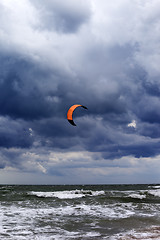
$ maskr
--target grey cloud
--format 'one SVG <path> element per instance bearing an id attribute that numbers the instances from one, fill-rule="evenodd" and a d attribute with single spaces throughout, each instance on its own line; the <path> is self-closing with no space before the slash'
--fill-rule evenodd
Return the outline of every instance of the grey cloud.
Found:
<path id="1" fill-rule="evenodd" d="M 55 30 L 59 32 L 66 33 L 73 33 L 77 31 L 81 26 L 81 25 L 85 23 L 89 20 L 91 12 L 90 8 L 89 3 L 88 1 L 84 1 L 76 2 L 72 0 L 66 1 L 68 2 L 53 0 L 55 1 L 47 0 L 45 3 L 41 0 L 37 0 L 33 3 L 36 7 L 39 12 L 40 18 L 41 18 L 41 22 L 39 26 L 43 29 L 47 29 L 53 31 Z"/>

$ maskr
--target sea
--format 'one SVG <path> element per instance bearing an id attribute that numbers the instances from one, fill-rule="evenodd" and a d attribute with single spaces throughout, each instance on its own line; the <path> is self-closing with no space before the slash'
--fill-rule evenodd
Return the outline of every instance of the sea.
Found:
<path id="1" fill-rule="evenodd" d="M 118 240 L 141 239 L 160 239 L 160 184 L 141 185 L 136 185 L 0 185 L 0 239 L 7 240 L 64 240 L 77 239 L 87 240 L 102 239 Z"/>

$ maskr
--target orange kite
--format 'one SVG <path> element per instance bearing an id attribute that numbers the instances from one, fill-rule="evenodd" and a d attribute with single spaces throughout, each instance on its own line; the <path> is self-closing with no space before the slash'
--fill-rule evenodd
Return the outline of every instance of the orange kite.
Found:
<path id="1" fill-rule="evenodd" d="M 68 111 L 67 114 L 67 118 L 71 125 L 72 123 L 73 126 L 77 126 L 76 125 L 73 120 L 73 112 L 77 107 L 81 107 L 85 109 L 89 109 L 88 108 L 84 106 L 79 104 L 74 104 L 76 105 L 71 106 Z"/>

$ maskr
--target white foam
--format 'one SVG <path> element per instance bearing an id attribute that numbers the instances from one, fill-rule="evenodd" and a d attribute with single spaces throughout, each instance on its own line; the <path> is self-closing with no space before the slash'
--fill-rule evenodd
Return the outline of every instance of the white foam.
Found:
<path id="1" fill-rule="evenodd" d="M 155 189 L 157 190 L 149 190 L 148 193 L 156 197 L 160 197 L 160 189 Z"/>
<path id="2" fill-rule="evenodd" d="M 96 232 L 89 232 L 84 235 L 87 237 L 97 237 L 101 236 L 101 234 Z"/>
<path id="3" fill-rule="evenodd" d="M 54 239 L 57 240 L 64 240 L 80 238 L 82 239 L 86 239 L 86 237 L 90 239 L 92 237 L 99 237 L 102 235 L 99 233 L 94 231 L 92 232 L 82 233 L 84 232 L 75 232 L 71 231 L 73 232 L 69 231 L 71 232 L 64 230 L 59 232 L 61 233 L 59 234 L 54 235 Z M 42 240 L 41 238 L 38 239 Z"/>
<path id="4" fill-rule="evenodd" d="M 109 220 L 129 218 L 131 216 L 144 215 L 143 209 L 137 213 L 137 204 L 127 203 L 118 203 L 107 205 L 93 204 L 87 205 L 83 203 L 79 204 L 56 207 L 50 207 L 46 205 L 41 206 L 38 208 L 34 206 L 25 205 L 25 208 L 20 205 L 5 206 L 1 206 L 0 211 L 0 234 L 9 234 L 13 237 L 10 239 L 24 239 L 19 237 L 23 235 L 25 239 L 47 239 L 51 239 L 50 237 L 53 232 L 53 228 L 50 224 L 51 218 L 58 225 L 54 228 L 55 234 L 55 239 L 65 239 L 64 235 L 67 236 L 66 239 L 74 239 L 77 237 L 81 237 L 81 239 L 85 239 L 86 235 L 89 238 L 100 237 L 99 233 L 95 231 L 95 226 L 91 226 L 94 231 L 88 231 L 88 235 L 84 234 L 84 232 L 64 232 L 63 225 L 67 221 L 73 217 L 77 220 L 81 217 L 88 217 L 94 219 L 94 224 L 98 218 L 102 219 L 109 219 Z M 152 204 L 152 210 L 150 204 L 145 204 L 145 212 L 147 216 L 151 216 L 149 211 L 151 211 L 153 215 L 158 213 Z M 37 221 L 44 221 L 47 225 L 43 228 L 38 226 Z M 32 230 L 34 225 L 34 231 Z M 35 235 L 39 237 L 35 238 Z"/>
<path id="5" fill-rule="evenodd" d="M 131 216 L 135 214 L 134 208 L 133 208 L 132 204 L 128 203 L 119 205 L 114 204 L 109 206 L 105 205 L 91 205 L 79 204 L 72 206 L 72 205 L 60 207 L 52 208 L 37 208 L 39 209 L 34 208 L 34 209 L 27 207 L 26 208 L 13 206 L 9 208 L 5 207 L 2 208 L 1 215 L 2 217 L 0 222 L 2 223 L 1 225 L 2 227 L 4 222 L 11 224 L 16 224 L 16 231 L 21 230 L 25 231 L 24 230 L 21 224 L 23 222 L 28 222 L 32 223 L 32 222 L 35 218 L 39 219 L 43 216 L 54 216 L 55 220 L 59 218 L 60 217 L 66 217 L 75 216 L 77 217 L 82 216 L 97 217 L 111 219 L 115 219 L 126 218 Z"/>
<path id="6" fill-rule="evenodd" d="M 146 195 L 138 194 L 134 193 L 136 194 L 130 194 L 129 197 L 137 199 L 142 199 L 146 198 Z"/>
<path id="7" fill-rule="evenodd" d="M 135 239 L 152 240 L 150 239 L 159 240 L 160 238 L 160 227 L 158 226 L 150 226 L 150 228 L 146 229 L 138 229 L 136 230 L 134 229 L 130 231 L 123 233 L 116 234 L 110 238 L 110 240 L 114 240 L 131 239 Z"/>
<path id="8" fill-rule="evenodd" d="M 79 191 L 62 191 L 58 192 L 54 192 L 54 197 L 56 197 L 60 199 L 68 199 L 81 198 L 85 196 L 85 194 Z"/>
<path id="9" fill-rule="evenodd" d="M 105 218 L 110 219 L 114 219 L 127 218 L 135 214 L 134 209 L 131 210 L 131 204 L 129 203 L 124 205 L 126 206 L 124 207 L 123 203 L 121 206 L 113 205 L 109 207 L 110 206 L 100 205 L 89 205 L 79 204 L 75 206 L 68 206 L 57 208 L 55 210 L 57 216 L 62 214 L 65 216 L 89 216 Z"/>
<path id="10" fill-rule="evenodd" d="M 55 197 L 61 199 L 68 199 L 81 198 L 87 196 L 95 196 L 102 195 L 106 192 L 102 191 L 98 191 L 84 190 L 83 189 L 81 190 L 63 191 L 47 192 L 38 192 L 32 191 L 27 194 L 38 196 L 36 197 L 43 197 L 47 198 L 48 197 L 53 197 L 51 198 Z"/>
<path id="11" fill-rule="evenodd" d="M 152 186 L 152 188 L 156 188 L 154 189 L 160 188 L 160 185 L 156 185 L 158 186 Z"/>

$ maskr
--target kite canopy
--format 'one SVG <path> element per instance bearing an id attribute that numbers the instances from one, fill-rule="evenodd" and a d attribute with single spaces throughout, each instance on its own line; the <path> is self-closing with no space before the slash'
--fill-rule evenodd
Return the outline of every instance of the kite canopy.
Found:
<path id="1" fill-rule="evenodd" d="M 71 125 L 72 123 L 73 126 L 77 126 L 76 125 L 73 120 L 73 114 L 74 110 L 78 107 L 81 107 L 85 109 L 89 109 L 88 108 L 84 106 L 79 104 L 74 104 L 76 105 L 71 106 L 68 111 L 67 114 L 67 118 Z"/>

